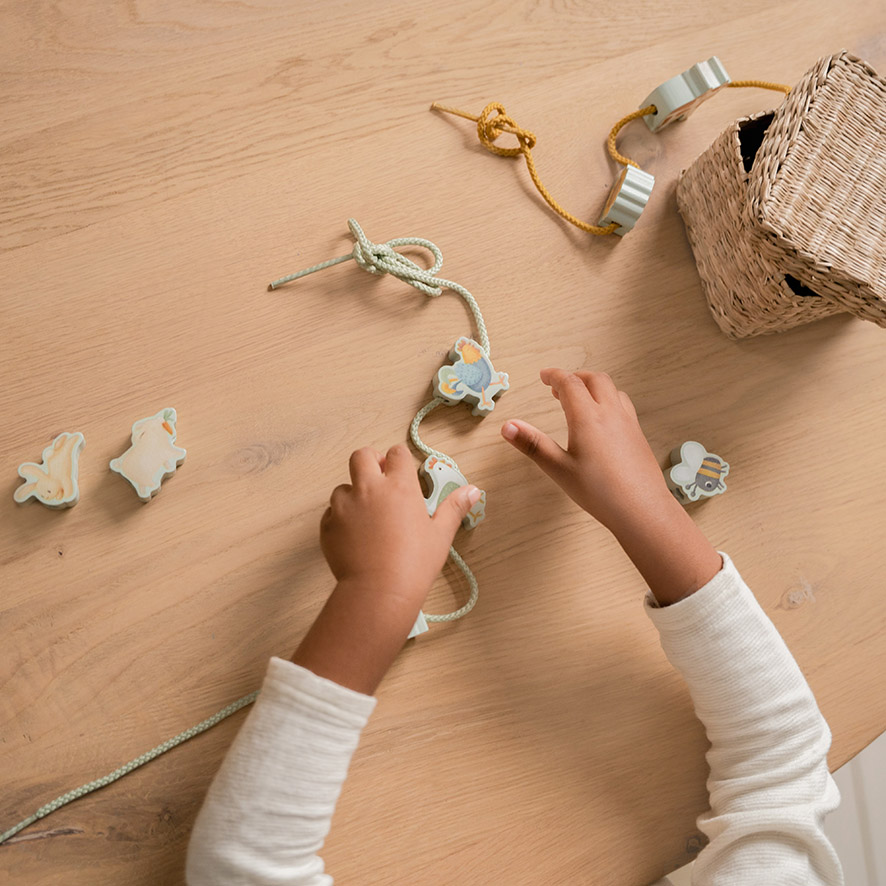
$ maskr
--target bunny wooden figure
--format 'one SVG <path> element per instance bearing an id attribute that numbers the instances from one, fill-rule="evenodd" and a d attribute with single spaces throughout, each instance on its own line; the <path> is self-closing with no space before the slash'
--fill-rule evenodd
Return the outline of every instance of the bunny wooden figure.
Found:
<path id="1" fill-rule="evenodd" d="M 48 507 L 59 509 L 73 507 L 79 501 L 79 486 L 78 482 L 79 456 L 85 445 L 85 438 L 81 432 L 69 433 L 65 432 L 57 436 L 43 451 L 41 466 L 30 462 L 19 465 L 18 473 L 26 482 L 18 487 L 13 494 L 16 502 L 23 503 L 32 497 Z"/>
<path id="2" fill-rule="evenodd" d="M 110 461 L 110 469 L 120 474 L 130 482 L 142 500 L 146 502 L 159 491 L 162 480 L 172 475 L 185 458 L 186 450 L 174 445 L 176 437 L 176 411 L 172 408 L 166 408 L 151 416 L 135 422 L 132 427 L 130 448 L 119 457 Z"/>

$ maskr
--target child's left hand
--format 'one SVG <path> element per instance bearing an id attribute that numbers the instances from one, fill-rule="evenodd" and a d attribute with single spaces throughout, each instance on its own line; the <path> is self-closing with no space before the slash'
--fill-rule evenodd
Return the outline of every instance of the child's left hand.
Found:
<path id="1" fill-rule="evenodd" d="M 455 533 L 472 505 L 479 499 L 480 491 L 471 485 L 452 492 L 440 505 L 433 517 L 429 519 L 412 455 L 403 443 L 393 447 L 384 455 L 369 447 L 358 450 L 351 455 L 349 464 L 351 484 L 338 486 L 332 493 L 330 504 L 321 521 L 321 547 L 336 580 L 373 590 L 380 595 L 402 599 L 408 605 L 415 605 L 414 617 L 444 564 Z"/>
<path id="2" fill-rule="evenodd" d="M 455 490 L 440 504 L 433 518 L 429 517 L 412 457 L 405 445 L 397 445 L 383 455 L 368 447 L 354 452 L 350 460 L 351 484 L 339 486 L 333 491 L 330 504 L 321 521 L 321 547 L 338 584 L 292 659 L 316 674 L 363 693 L 372 694 L 403 645 L 434 580 L 442 568 L 458 526 L 481 494 L 473 485 Z"/>

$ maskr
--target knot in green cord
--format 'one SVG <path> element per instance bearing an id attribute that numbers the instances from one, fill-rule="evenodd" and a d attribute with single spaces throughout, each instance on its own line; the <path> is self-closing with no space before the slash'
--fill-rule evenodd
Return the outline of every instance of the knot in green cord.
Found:
<path id="1" fill-rule="evenodd" d="M 442 294 L 442 290 L 436 283 L 435 274 L 441 269 L 443 260 L 441 251 L 435 244 L 428 240 L 416 237 L 397 238 L 382 244 L 376 244 L 369 240 L 355 219 L 348 219 L 348 225 L 356 241 L 352 255 L 354 261 L 367 272 L 377 275 L 390 274 L 430 296 L 435 297 Z M 434 263 L 430 269 L 424 269 L 407 257 L 395 251 L 396 247 L 406 245 L 418 246 L 428 250 L 434 257 Z"/>

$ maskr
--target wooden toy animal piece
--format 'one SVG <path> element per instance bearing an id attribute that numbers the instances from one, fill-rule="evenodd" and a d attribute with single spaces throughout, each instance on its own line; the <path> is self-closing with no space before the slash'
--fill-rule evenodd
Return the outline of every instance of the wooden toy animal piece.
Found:
<path id="1" fill-rule="evenodd" d="M 59 509 L 73 507 L 79 501 L 79 486 L 78 482 L 79 456 L 85 445 L 85 438 L 81 432 L 69 433 L 65 432 L 57 436 L 43 451 L 41 466 L 30 462 L 21 463 L 17 471 L 26 482 L 14 491 L 15 502 L 23 503 L 32 497 L 48 507 Z"/>
<path id="2" fill-rule="evenodd" d="M 162 480 L 172 475 L 185 458 L 186 450 L 174 445 L 176 437 L 176 411 L 172 408 L 165 408 L 152 416 L 134 422 L 131 433 L 131 446 L 119 457 L 110 461 L 110 469 L 120 474 L 132 484 L 141 499 L 146 502 L 159 491 Z"/>
<path id="3" fill-rule="evenodd" d="M 494 398 L 509 387 L 507 374 L 496 371 L 483 348 L 471 338 L 459 337 L 449 355 L 454 364 L 442 367 L 438 372 L 434 384 L 435 395 L 451 406 L 463 399 L 475 405 L 471 413 L 476 416 L 490 413 L 494 407 Z"/>
<path id="4" fill-rule="evenodd" d="M 419 470 L 427 482 L 431 492 L 425 501 L 429 516 L 433 516 L 438 506 L 447 496 L 460 487 L 468 485 L 466 478 L 460 473 L 451 461 L 435 456 L 429 456 Z M 480 498 L 472 508 L 462 522 L 465 529 L 473 529 L 485 518 L 486 492 L 481 490 Z"/>
<path id="5" fill-rule="evenodd" d="M 460 487 L 467 485 L 467 481 L 450 460 L 439 456 L 429 456 L 420 468 L 421 475 L 425 478 L 430 489 L 430 494 L 425 500 L 426 506 L 429 516 L 433 516 L 438 506 L 447 496 Z M 485 517 L 486 493 L 482 489 L 480 498 L 462 522 L 462 526 L 467 529 L 474 529 Z M 428 624 L 424 613 L 420 611 L 417 619 L 407 638 L 411 639 L 428 630 Z"/>
<path id="6" fill-rule="evenodd" d="M 727 487 L 723 480 L 729 471 L 729 466 L 722 458 L 707 451 L 704 446 L 694 441 L 687 441 L 678 448 L 674 449 L 670 455 L 672 466 L 665 474 L 667 485 L 678 501 L 684 504 L 697 500 L 701 497 L 711 497 L 725 492 Z"/>

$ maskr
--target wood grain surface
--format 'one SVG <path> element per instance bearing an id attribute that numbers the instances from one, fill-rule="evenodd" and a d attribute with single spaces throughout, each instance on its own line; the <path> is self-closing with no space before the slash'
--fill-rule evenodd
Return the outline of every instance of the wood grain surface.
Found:
<path id="1" fill-rule="evenodd" d="M 0 831 L 67 790 L 106 773 L 258 686 L 270 654 L 289 655 L 332 586 L 317 543 L 319 518 L 355 447 L 400 442 L 454 338 L 471 333 L 470 314 L 453 294 L 432 301 L 396 279 L 371 277 L 350 262 L 271 293 L 267 281 L 351 250 L 346 220 L 355 216 L 373 240 L 422 235 L 444 250 L 443 274 L 472 290 L 484 310 L 496 364 L 512 381 L 490 418 L 474 419 L 466 408 L 436 411 L 423 426 L 426 441 L 452 455 L 489 497 L 487 523 L 456 541 L 482 585 L 478 608 L 458 624 L 434 627 L 398 658 L 355 757 L 323 856 L 340 884 L 645 884 L 690 859 L 701 845 L 694 818 L 706 808 L 705 734 L 642 609 L 643 584 L 612 539 L 498 436 L 502 420 L 518 416 L 562 436 L 562 412 L 537 377 L 544 365 L 606 369 L 631 396 L 662 465 L 673 445 L 696 438 L 731 463 L 728 493 L 691 511 L 715 543 L 730 553 L 797 657 L 833 730 L 832 769 L 856 754 L 886 727 L 886 556 L 879 540 L 886 513 L 883 453 L 886 331 L 843 315 L 772 337 L 730 343 L 710 319 L 673 196 L 678 175 L 732 118 L 776 104 L 777 94 L 729 89 L 659 137 L 632 123 L 619 144 L 657 179 L 649 210 L 626 239 L 588 237 L 555 217 L 532 188 L 522 163 L 486 153 L 469 122 L 428 112 L 435 99 L 476 112 L 494 100 L 539 137 L 534 154 L 543 182 L 573 212 L 594 222 L 617 171 L 603 148 L 607 129 L 664 80 L 716 52 L 732 76 L 793 82 L 822 55 L 845 47 L 886 70 L 886 31 L 881 3 L 676 1 L 617 5 L 530 0 L 385 3 L 196 0 L 109 2 L 6 0 L 0 4 L 0 595 Z M 210 780 L 243 717 L 242 713 L 117 783 L 59 811 L 0 848 L 2 884 L 181 884 L 189 829 Z M 131 422 L 174 405 L 187 461 L 147 506 L 107 464 L 127 447 Z M 65 513 L 13 503 L 17 464 L 34 459 L 58 432 L 84 432 L 80 504 Z M 426 607 L 441 612 L 465 596 L 457 575 L 444 575 Z"/>

